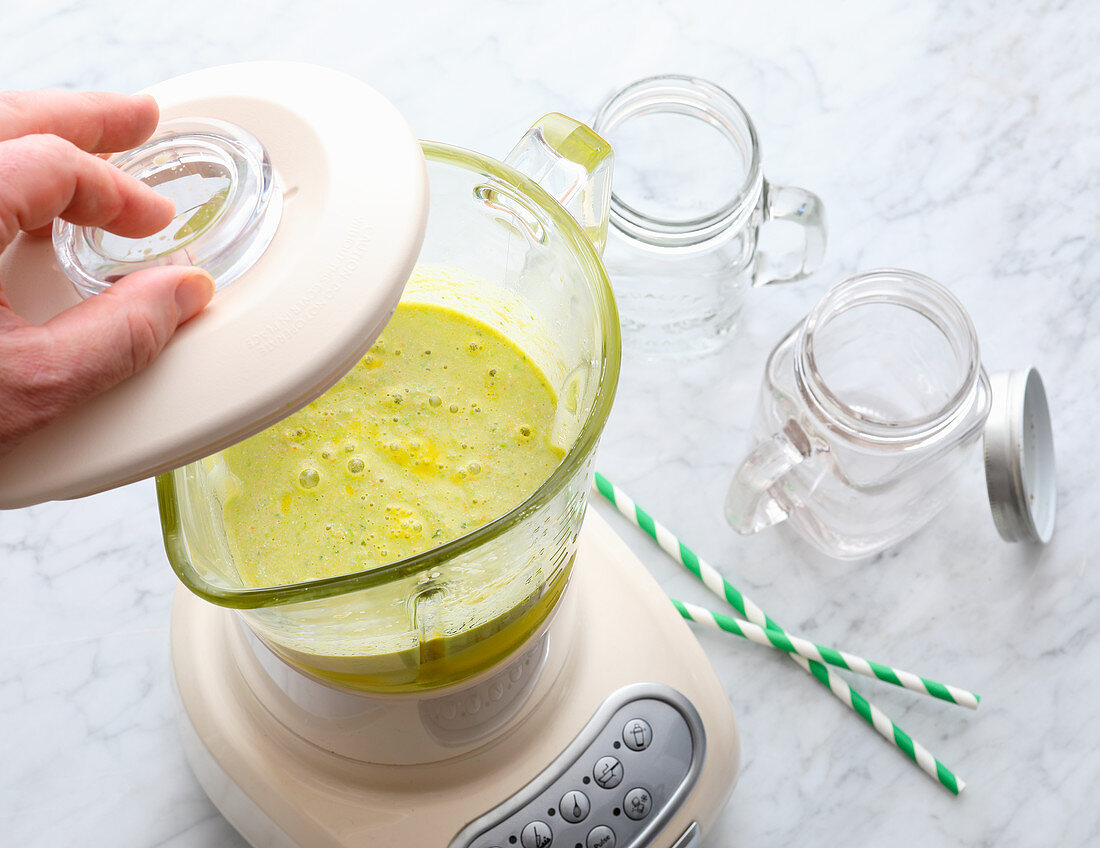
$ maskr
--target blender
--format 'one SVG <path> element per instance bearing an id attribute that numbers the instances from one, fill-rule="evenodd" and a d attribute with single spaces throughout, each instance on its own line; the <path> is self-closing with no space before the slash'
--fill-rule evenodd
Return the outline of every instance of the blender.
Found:
<path id="1" fill-rule="evenodd" d="M 145 264 L 189 261 L 214 269 L 218 292 L 208 310 L 184 327 L 151 369 L 23 442 L 0 469 L 0 507 L 83 495 L 156 473 L 167 557 L 180 579 L 172 616 L 172 659 L 184 749 L 201 785 L 225 817 L 255 846 L 446 846 L 450 848 L 695 846 L 717 817 L 735 785 L 740 746 L 728 698 L 695 639 L 644 567 L 598 515 L 585 512 L 595 448 L 612 402 L 619 366 L 619 322 L 599 253 L 606 237 L 612 151 L 590 128 L 555 113 L 538 121 L 503 162 L 447 145 L 417 142 L 393 108 L 370 88 L 342 74 L 297 64 L 251 63 L 192 73 L 149 89 L 162 106 L 162 128 L 145 146 L 116 158 L 122 167 L 177 200 L 178 220 L 163 234 L 132 243 L 62 224 L 54 234 L 61 269 L 40 245 L 23 238 L 3 257 L 12 307 L 31 320 L 45 320 L 77 297 L 66 275 L 87 295 Z M 447 305 L 501 332 L 534 360 L 558 395 L 552 437 L 565 456 L 551 476 L 513 510 L 435 549 L 378 567 L 289 585 L 254 587 L 242 581 L 224 530 L 221 506 L 235 483 L 217 452 L 279 420 L 328 388 L 364 354 L 399 301 Z"/>

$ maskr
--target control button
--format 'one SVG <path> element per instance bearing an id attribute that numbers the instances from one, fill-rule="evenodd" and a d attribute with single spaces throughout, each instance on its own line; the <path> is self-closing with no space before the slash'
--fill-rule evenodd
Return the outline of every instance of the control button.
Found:
<path id="1" fill-rule="evenodd" d="M 593 777 L 596 783 L 603 788 L 610 789 L 618 786 L 623 777 L 623 767 L 619 760 L 610 756 L 606 756 L 599 759 L 593 769 Z"/>
<path id="2" fill-rule="evenodd" d="M 649 747 L 652 740 L 652 728 L 644 719 L 635 718 L 628 721 L 625 725 L 622 732 L 622 738 L 627 747 L 635 751 L 642 751 Z"/>
<path id="3" fill-rule="evenodd" d="M 642 788 L 633 788 L 625 795 L 623 803 L 623 810 L 628 817 L 633 820 L 639 820 L 644 818 L 649 813 L 652 808 L 652 798 L 650 793 L 646 790 Z"/>
<path id="4" fill-rule="evenodd" d="M 586 848 L 614 848 L 616 841 L 616 837 L 614 832 L 611 828 L 604 825 L 599 825 L 591 830 L 587 837 L 586 844 Z"/>
<path id="5" fill-rule="evenodd" d="M 522 848 L 549 848 L 553 841 L 553 832 L 548 824 L 540 820 L 535 820 L 526 825 L 521 832 L 521 842 Z"/>
<path id="6" fill-rule="evenodd" d="M 586 794 L 578 790 L 572 790 L 562 796 L 559 803 L 559 810 L 562 818 L 571 823 L 576 823 L 585 819 L 590 811 L 590 801 Z"/>

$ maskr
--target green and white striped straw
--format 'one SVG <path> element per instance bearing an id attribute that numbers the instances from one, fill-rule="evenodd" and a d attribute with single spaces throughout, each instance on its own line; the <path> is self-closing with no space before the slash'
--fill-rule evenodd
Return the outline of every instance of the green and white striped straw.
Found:
<path id="1" fill-rule="evenodd" d="M 713 593 L 723 598 L 752 623 L 764 628 L 785 632 L 754 603 L 741 593 L 711 566 L 702 560 L 665 527 L 658 523 L 621 490 L 597 472 L 594 477 L 597 489 L 625 517 L 648 534 L 668 554 L 687 569 Z M 965 787 L 965 783 L 880 710 L 871 704 L 825 664 L 790 653 L 789 657 L 868 723 L 884 738 L 904 753 L 926 773 L 957 796 Z"/>
<path id="2" fill-rule="evenodd" d="M 686 602 L 672 599 L 683 618 L 714 629 L 735 634 L 761 645 L 765 645 L 812 660 L 826 663 L 923 694 L 973 709 L 977 708 L 981 697 L 967 690 L 932 680 L 842 651 L 820 645 L 779 630 L 765 628 Z"/>

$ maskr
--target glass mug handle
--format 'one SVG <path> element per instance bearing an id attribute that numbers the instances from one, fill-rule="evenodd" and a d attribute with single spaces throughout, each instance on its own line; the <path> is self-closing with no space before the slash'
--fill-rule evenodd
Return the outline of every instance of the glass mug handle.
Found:
<path id="1" fill-rule="evenodd" d="M 759 252 L 756 257 L 752 285 L 757 286 L 801 280 L 816 271 L 822 262 L 826 241 L 826 228 L 823 202 L 812 192 L 796 187 L 776 186 L 765 180 L 763 188 L 763 223 L 775 220 L 790 221 L 802 226 L 804 241 L 800 252 L 775 255 L 769 252 Z"/>
<path id="2" fill-rule="evenodd" d="M 532 179 L 557 200 L 579 223 L 598 253 L 602 254 L 606 241 L 610 209 L 613 156 L 612 147 L 588 126 L 560 113 L 549 113 L 538 120 L 525 134 L 506 157 L 505 162 Z"/>
<path id="3" fill-rule="evenodd" d="M 749 535 L 786 520 L 790 509 L 778 501 L 770 491 L 790 470 L 811 456 L 813 451 L 809 438 L 795 420 L 789 418 L 781 431 L 759 444 L 740 465 L 728 490 L 725 505 L 725 515 L 730 526 L 740 534 Z"/>

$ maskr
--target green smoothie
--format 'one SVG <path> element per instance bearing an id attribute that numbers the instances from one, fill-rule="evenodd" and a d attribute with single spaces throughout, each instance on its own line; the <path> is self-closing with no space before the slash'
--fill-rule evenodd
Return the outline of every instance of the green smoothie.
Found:
<path id="1" fill-rule="evenodd" d="M 549 477 L 564 455 L 548 438 L 556 404 L 555 393 L 538 367 L 517 347 L 497 331 L 457 311 L 435 305 L 402 303 L 371 350 L 338 384 L 308 406 L 269 429 L 222 452 L 229 472 L 237 479 L 223 505 L 226 532 L 242 580 L 253 587 L 282 585 L 369 569 L 428 550 L 472 530 L 518 505 Z"/>

